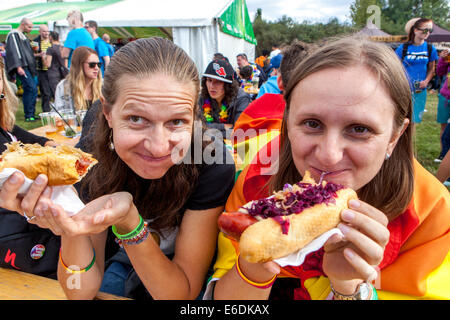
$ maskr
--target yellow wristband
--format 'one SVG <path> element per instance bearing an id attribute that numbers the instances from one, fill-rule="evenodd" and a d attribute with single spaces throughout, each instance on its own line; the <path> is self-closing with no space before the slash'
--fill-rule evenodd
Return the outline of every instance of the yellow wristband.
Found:
<path id="1" fill-rule="evenodd" d="M 238 254 L 235 265 L 236 265 L 236 269 L 238 274 L 241 278 L 243 280 L 247 283 L 257 288 L 262 289 L 266 289 L 271 287 L 274 283 L 277 277 L 277 274 L 276 274 L 268 281 L 263 283 L 259 283 L 252 281 L 245 276 L 241 270 L 239 264 L 239 254 Z"/>

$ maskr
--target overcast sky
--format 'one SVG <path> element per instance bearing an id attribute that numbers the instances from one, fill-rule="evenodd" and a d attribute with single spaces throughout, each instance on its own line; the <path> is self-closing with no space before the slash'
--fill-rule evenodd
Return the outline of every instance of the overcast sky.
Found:
<path id="1" fill-rule="evenodd" d="M 309 0 L 246 0 L 249 14 L 252 21 L 258 8 L 262 8 L 262 19 L 274 21 L 280 18 L 284 15 L 290 17 L 299 22 L 306 20 L 313 22 L 328 22 L 329 18 L 336 17 L 342 22 L 349 21 L 350 12 L 349 9 L 354 0 L 317 0 L 313 1 Z"/>

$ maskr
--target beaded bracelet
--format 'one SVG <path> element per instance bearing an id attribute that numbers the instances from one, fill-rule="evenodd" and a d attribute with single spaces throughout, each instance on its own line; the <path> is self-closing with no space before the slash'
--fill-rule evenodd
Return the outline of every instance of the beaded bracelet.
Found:
<path id="1" fill-rule="evenodd" d="M 121 239 L 117 238 L 115 240 L 119 245 L 122 249 L 124 244 L 129 245 L 135 245 L 139 244 L 148 238 L 148 237 L 150 233 L 147 222 L 144 222 L 142 229 L 132 238 Z"/>
<path id="2" fill-rule="evenodd" d="M 62 258 L 61 249 L 60 247 L 59 255 L 59 259 L 61 264 L 66 271 L 70 273 L 75 274 L 84 273 L 91 269 L 94 264 L 96 259 L 95 251 L 93 248 L 93 258 L 91 262 L 86 268 L 79 270 L 73 270 L 68 267 L 63 261 Z"/>
<path id="3" fill-rule="evenodd" d="M 119 234 L 115 225 L 112 226 L 112 230 L 116 237 L 121 240 L 126 240 L 134 238 L 135 236 L 141 232 L 142 232 L 142 228 L 144 228 L 144 219 L 139 215 L 140 220 L 137 227 L 135 229 L 128 233 L 123 235 Z"/>
<path id="4" fill-rule="evenodd" d="M 277 274 L 276 274 L 268 281 L 263 283 L 259 283 L 252 281 L 245 276 L 241 270 L 240 266 L 239 265 L 239 254 L 238 254 L 235 265 L 236 265 L 236 269 L 238 274 L 242 280 L 251 285 L 257 288 L 262 289 L 266 289 L 272 287 L 277 277 Z"/>

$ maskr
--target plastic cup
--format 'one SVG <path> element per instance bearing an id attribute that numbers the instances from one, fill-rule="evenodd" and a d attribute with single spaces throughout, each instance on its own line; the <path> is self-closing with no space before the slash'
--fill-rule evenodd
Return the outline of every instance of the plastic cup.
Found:
<path id="1" fill-rule="evenodd" d="M 65 134 L 66 137 L 72 137 L 76 135 L 78 133 L 74 130 L 76 130 L 76 115 L 74 114 L 67 114 L 63 115 L 63 117 L 64 120 L 63 123 Z"/>
<path id="2" fill-rule="evenodd" d="M 82 124 L 85 116 L 87 112 L 87 110 L 80 110 L 76 111 L 76 113 L 77 123 L 79 127 L 82 127 Z"/>
<path id="3" fill-rule="evenodd" d="M 45 113 L 40 113 L 39 115 L 41 119 L 42 125 L 47 127 L 45 132 L 47 137 L 51 136 L 57 132 L 58 131 L 56 125 L 55 118 L 57 115 L 56 113 L 52 112 L 43 112 Z"/>

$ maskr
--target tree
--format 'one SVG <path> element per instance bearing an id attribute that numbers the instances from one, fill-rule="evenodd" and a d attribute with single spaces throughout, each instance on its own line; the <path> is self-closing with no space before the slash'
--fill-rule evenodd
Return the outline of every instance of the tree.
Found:
<path id="1" fill-rule="evenodd" d="M 384 4 L 381 0 L 355 0 L 355 2 L 350 5 L 350 16 L 353 23 L 353 26 L 360 29 L 366 26 L 367 22 L 371 17 L 374 13 L 371 11 L 368 12 L 368 8 L 371 6 L 375 6 L 379 8 L 380 14 Z"/>

